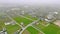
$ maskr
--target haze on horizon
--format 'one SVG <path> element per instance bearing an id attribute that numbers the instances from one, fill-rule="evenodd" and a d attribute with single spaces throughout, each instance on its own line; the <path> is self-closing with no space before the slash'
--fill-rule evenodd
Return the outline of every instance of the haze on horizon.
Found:
<path id="1" fill-rule="evenodd" d="M 60 0 L 0 0 L 0 5 L 5 4 L 29 4 L 33 5 L 38 4 L 38 5 L 43 4 L 60 4 Z"/>
<path id="2" fill-rule="evenodd" d="M 36 8 L 34 7 L 35 5 L 37 5 L 37 8 L 40 8 L 40 10 L 42 10 L 41 12 L 42 12 L 43 15 L 43 12 L 45 13 L 46 12 L 50 11 L 53 12 L 53 11 L 57 11 L 60 12 L 59 10 L 60 10 L 60 6 L 59 5 L 60 5 L 60 0 L 0 0 L 0 7 L 3 7 L 3 9 L 1 10 L 0 12 L 2 12 L 2 10 L 6 11 L 7 9 L 10 9 L 10 7 L 6 7 L 11 5 L 13 7 L 18 4 L 20 8 L 21 7 L 20 5 L 25 5 L 26 4 L 26 5 L 32 5 L 33 7 Z M 45 6 L 45 5 L 48 5 L 48 6 Z M 57 3 L 57 6 L 56 6 Z M 14 5 L 14 4 L 16 4 Z M 42 5 L 40 6 L 40 5 Z M 55 10 L 55 9 L 57 9 Z M 40 13 L 38 12 L 38 13 Z M 12 5 L 13 5 L 13 6 Z M 34 6 L 33 5 L 34 5 Z M 51 6 L 50 5 L 51 5 Z M 18 6 L 17 7 L 18 7 Z M 55 7 L 54 7 L 55 6 Z M 22 7 L 23 8 L 23 7 Z"/>

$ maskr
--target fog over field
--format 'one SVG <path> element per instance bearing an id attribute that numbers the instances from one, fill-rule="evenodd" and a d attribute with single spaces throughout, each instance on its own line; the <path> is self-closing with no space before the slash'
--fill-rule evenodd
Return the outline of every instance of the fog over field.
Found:
<path id="1" fill-rule="evenodd" d="M 47 12 L 52 12 L 56 11 L 60 13 L 60 0 L 0 0 L 0 14 L 2 12 L 6 12 L 4 11 L 14 8 L 22 8 L 20 7 L 24 8 L 25 5 L 25 9 L 27 6 L 29 10 L 29 7 L 33 7 L 30 9 L 35 8 L 34 10 L 40 15 L 40 14 L 49 13 Z M 27 11 L 28 11 L 28 10 L 27 9 Z"/>

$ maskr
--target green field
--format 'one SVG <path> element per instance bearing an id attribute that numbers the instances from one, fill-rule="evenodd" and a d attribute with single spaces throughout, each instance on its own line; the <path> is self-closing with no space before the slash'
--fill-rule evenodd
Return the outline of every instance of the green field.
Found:
<path id="1" fill-rule="evenodd" d="M 6 27 L 8 34 L 14 34 L 16 31 L 21 29 L 21 27 L 16 24 L 17 25 L 10 25 L 6 26 Z"/>
<path id="2" fill-rule="evenodd" d="M 7 29 L 7 33 L 10 34 L 14 34 L 14 32 L 20 29 L 20 26 L 16 25 L 18 24 L 12 25 L 6 25 L 3 23 L 11 21 L 8 17 L 5 18 L 0 18 L 0 30 L 1 32 L 3 28 L 6 28 Z M 1 17 L 1 16 L 0 15 L 0 17 Z"/>
<path id="3" fill-rule="evenodd" d="M 3 23 L 11 21 L 8 17 L 6 18 L 2 18 L 3 14 L 1 17 L 0 15 L 0 30 L 2 30 L 5 26 L 5 24 Z"/>
<path id="4" fill-rule="evenodd" d="M 33 21 L 28 19 L 18 16 L 16 17 L 12 18 L 20 24 L 22 22 L 23 22 L 25 26 L 32 22 Z"/>
<path id="5" fill-rule="evenodd" d="M 39 18 L 35 17 L 30 16 L 32 15 L 25 14 L 24 16 L 29 18 L 33 20 L 37 20 Z"/>
<path id="6" fill-rule="evenodd" d="M 0 32 L 3 28 L 4 27 L 5 27 L 4 23 L 0 21 Z"/>
<path id="7" fill-rule="evenodd" d="M 34 28 L 30 26 L 30 27 L 27 28 L 27 29 L 30 33 L 31 34 L 38 34 L 40 32 Z"/>
<path id="8" fill-rule="evenodd" d="M 46 27 L 41 24 L 37 25 L 32 25 L 35 27 L 39 29 L 46 34 L 60 34 L 60 27 L 59 27 L 56 25 L 52 23 L 51 25 L 50 23 L 50 25 Z"/>
<path id="9" fill-rule="evenodd" d="M 44 33 L 46 34 L 60 34 L 60 27 L 57 26 L 58 26 L 52 23 L 49 23 L 50 25 L 46 27 L 46 26 L 44 26 L 45 25 L 48 24 L 48 23 L 45 22 L 45 21 L 39 21 L 38 23 L 39 23 L 38 25 L 34 24 L 32 26 L 36 27 L 38 29 Z M 14 34 L 17 30 L 20 30 L 22 28 L 18 25 L 16 23 L 15 25 L 5 25 L 4 23 L 7 22 L 11 21 L 8 17 L 3 19 L 0 18 L 0 31 L 5 27 L 7 29 L 8 34 Z M 23 25 L 25 26 L 31 23 L 35 20 L 37 20 L 37 18 L 30 17 L 32 16 L 26 15 L 26 17 L 31 18 L 32 20 L 30 20 L 20 16 L 15 16 L 11 18 L 14 19 L 18 24 L 21 24 L 22 21 L 24 24 Z M 27 28 L 26 30 L 28 30 L 30 32 L 30 34 L 39 34 L 40 32 L 34 28 L 30 26 L 30 27 Z M 43 26 L 42 24 L 44 24 Z M 32 20 L 33 20 L 33 21 Z"/>
<path id="10" fill-rule="evenodd" d="M 60 29 L 59 27 L 53 24 L 50 24 L 49 26 L 43 29 L 40 29 L 46 34 L 56 34 L 60 34 L 60 33 L 59 33 Z"/>

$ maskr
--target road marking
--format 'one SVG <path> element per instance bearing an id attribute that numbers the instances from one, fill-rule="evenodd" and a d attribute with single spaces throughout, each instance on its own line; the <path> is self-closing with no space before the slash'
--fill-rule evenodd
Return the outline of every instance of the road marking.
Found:
<path id="1" fill-rule="evenodd" d="M 45 33 L 33 26 L 31 26 L 43 34 L 45 34 Z"/>
<path id="2" fill-rule="evenodd" d="M 50 23 L 49 23 L 45 25 L 44 24 L 40 24 L 46 27 L 50 25 Z"/>
<path id="3" fill-rule="evenodd" d="M 6 13 L 7 17 L 10 17 L 8 18 L 14 21 L 14 22 L 22 28 L 24 28 L 19 24 L 12 18 L 7 14 Z"/>
<path id="4" fill-rule="evenodd" d="M 30 20 L 33 21 L 35 21 L 31 19 L 22 15 L 17 14 L 17 15 Z"/>
<path id="5" fill-rule="evenodd" d="M 39 18 L 38 20 L 36 20 L 29 24 L 24 28 L 22 29 L 24 30 L 20 31 L 20 33 L 18 34 L 22 34 L 25 29 L 32 25 L 40 20 Z"/>

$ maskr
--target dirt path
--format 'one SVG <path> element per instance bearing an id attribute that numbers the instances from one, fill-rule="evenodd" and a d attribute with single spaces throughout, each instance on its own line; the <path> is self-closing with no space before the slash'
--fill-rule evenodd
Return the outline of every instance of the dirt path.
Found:
<path id="1" fill-rule="evenodd" d="M 57 20 L 53 23 L 59 26 L 60 28 L 60 20 Z"/>

